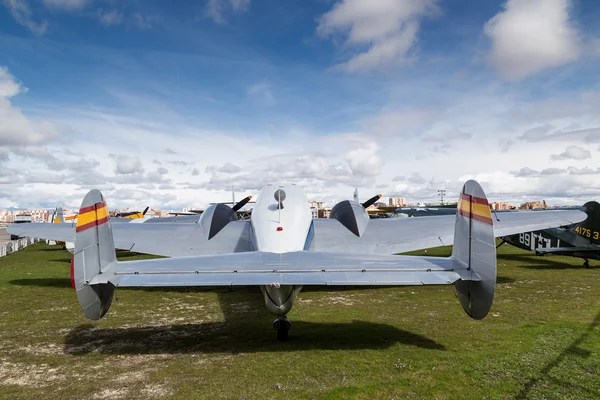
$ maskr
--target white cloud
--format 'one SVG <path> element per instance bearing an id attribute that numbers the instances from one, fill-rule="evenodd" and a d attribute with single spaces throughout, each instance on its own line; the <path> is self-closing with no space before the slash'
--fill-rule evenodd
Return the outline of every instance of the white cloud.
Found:
<path id="1" fill-rule="evenodd" d="M 406 61 L 409 50 L 413 47 L 416 42 L 420 19 L 426 16 L 435 14 L 439 12 L 436 0 L 423 0 L 419 1 L 405 0 L 341 0 L 334 5 L 332 9 L 320 17 L 317 33 L 324 37 L 331 36 L 337 33 L 347 34 L 346 46 L 358 46 L 363 50 L 339 66 L 349 72 L 358 72 L 395 65 L 401 65 Z M 369 48 L 364 50 L 365 45 Z"/>
<path id="2" fill-rule="evenodd" d="M 579 160 L 583 160 L 591 158 L 591 154 L 590 151 L 584 149 L 578 146 L 570 145 L 562 154 L 557 154 L 551 155 L 551 160 L 561 160 L 568 159 Z"/>
<path id="3" fill-rule="evenodd" d="M 120 155 L 110 154 L 109 156 L 115 161 L 116 165 L 115 172 L 119 174 L 126 174 L 141 173 L 144 171 L 141 160 L 138 157 L 126 155 Z"/>
<path id="4" fill-rule="evenodd" d="M 0 143 L 13 148 L 19 146 L 33 146 L 42 144 L 51 138 L 55 137 L 59 134 L 54 125 L 46 121 L 34 122 L 30 121 L 20 110 L 12 105 L 11 98 L 19 94 L 25 93 L 27 89 L 21 86 L 10 73 L 7 68 L 0 66 Z"/>
<path id="5" fill-rule="evenodd" d="M 25 27 L 35 34 L 40 36 L 44 34 L 48 27 L 48 23 L 45 21 L 39 22 L 35 22 L 32 18 L 32 13 L 27 0 L 3 0 L 4 5 L 10 10 L 12 16 L 16 22 Z"/>
<path id="6" fill-rule="evenodd" d="M 538 175 L 540 171 L 536 171 L 528 167 L 523 167 L 525 168 L 522 168 L 518 171 L 514 172 L 513 170 L 512 174 L 517 177 L 524 177 Z"/>
<path id="7" fill-rule="evenodd" d="M 378 154 L 380 147 L 374 143 L 368 143 L 363 146 L 350 151 L 346 154 L 345 159 L 349 166 L 353 176 L 358 177 L 369 177 L 374 178 L 380 174 L 382 165 L 382 161 Z"/>
<path id="8" fill-rule="evenodd" d="M 112 26 L 121 25 L 123 18 L 123 13 L 116 9 L 114 9 L 109 11 L 105 11 L 101 9 L 98 9 L 98 18 L 101 24 L 108 26 Z"/>
<path id="9" fill-rule="evenodd" d="M 206 172 L 213 173 L 222 173 L 231 174 L 241 172 L 242 169 L 238 166 L 228 162 L 229 163 L 227 163 L 220 167 L 213 166 L 209 166 L 206 168 Z"/>
<path id="10" fill-rule="evenodd" d="M 238 13 L 238 14 L 246 12 L 248 10 L 251 0 L 208 0 L 205 10 L 205 14 L 215 22 L 221 24 L 225 24 L 226 22 L 224 14 L 230 10 L 234 13 Z"/>
<path id="11" fill-rule="evenodd" d="M 581 47 L 577 30 L 570 14 L 571 8 L 571 0 L 507 0 L 505 10 L 500 12 L 487 22 L 484 27 L 484 34 L 491 39 L 491 50 L 488 56 L 488 62 L 492 65 L 505 77 L 509 79 L 519 79 L 536 73 L 545 69 L 560 66 L 577 60 L 581 53 Z"/>
<path id="12" fill-rule="evenodd" d="M 46 6 L 46 7 L 65 10 L 70 11 L 78 10 L 83 8 L 90 3 L 90 0 L 43 0 L 43 2 Z"/>

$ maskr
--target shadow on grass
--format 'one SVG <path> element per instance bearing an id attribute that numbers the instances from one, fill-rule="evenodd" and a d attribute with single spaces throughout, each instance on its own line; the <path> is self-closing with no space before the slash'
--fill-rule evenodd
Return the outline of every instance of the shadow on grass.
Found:
<path id="1" fill-rule="evenodd" d="M 58 288 L 62 288 L 66 287 L 71 288 L 71 283 L 70 278 L 33 278 L 29 279 L 18 279 L 9 281 L 11 285 L 26 286 L 51 287 Z"/>
<path id="2" fill-rule="evenodd" d="M 509 277 L 501 276 L 497 276 L 496 283 L 498 284 L 502 284 L 511 283 L 515 282 L 515 279 Z"/>
<path id="3" fill-rule="evenodd" d="M 64 353 L 78 355 L 96 352 L 107 354 L 205 353 L 220 352 L 240 353 L 274 351 L 301 351 L 318 349 L 326 350 L 379 349 L 388 348 L 397 343 L 435 350 L 445 350 L 444 346 L 424 336 L 399 329 L 389 325 L 362 321 L 354 321 L 350 323 L 322 323 L 302 321 L 293 321 L 288 342 L 280 343 L 276 342 L 274 330 L 264 328 L 270 323 L 261 319 L 260 321 L 243 323 L 229 322 L 213 322 L 198 324 L 169 325 L 126 328 L 97 328 L 92 325 L 82 325 L 72 330 L 65 338 Z"/>
<path id="4" fill-rule="evenodd" d="M 529 394 L 534 387 L 543 380 L 548 379 L 564 387 L 569 386 L 575 386 L 576 389 L 585 391 L 593 397 L 589 398 L 595 398 L 599 395 L 597 392 L 587 389 L 573 383 L 559 380 L 553 377 L 548 376 L 551 371 L 560 364 L 568 355 L 574 355 L 587 358 L 593 354 L 589 351 L 579 347 L 600 324 L 600 311 L 594 319 L 585 332 L 583 333 L 556 357 L 542 368 L 538 376 L 530 379 L 526 382 L 522 389 L 516 397 L 516 399 L 525 399 L 529 398 Z"/>
<path id="5" fill-rule="evenodd" d="M 600 265 L 591 265 L 588 267 L 583 267 L 583 259 L 576 259 L 582 263 L 575 264 L 569 263 L 550 257 L 526 255 L 527 254 L 505 254 L 498 256 L 499 260 L 513 261 L 521 263 L 520 267 L 530 269 L 591 269 L 600 268 Z"/>
<path id="6" fill-rule="evenodd" d="M 37 251 L 42 251 L 46 252 L 51 251 L 51 252 L 58 251 L 67 251 L 66 248 L 56 245 L 58 246 L 49 246 L 34 250 Z"/>

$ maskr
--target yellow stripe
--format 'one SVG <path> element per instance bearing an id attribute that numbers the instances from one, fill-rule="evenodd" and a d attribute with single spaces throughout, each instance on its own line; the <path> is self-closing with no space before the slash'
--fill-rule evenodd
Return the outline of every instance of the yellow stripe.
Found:
<path id="1" fill-rule="evenodd" d="M 108 211 L 106 206 L 94 211 L 90 211 L 86 213 L 79 214 L 76 226 L 78 227 L 98 220 L 104 218 L 108 216 Z"/>
<path id="2" fill-rule="evenodd" d="M 482 217 L 491 218 L 491 210 L 487 205 L 470 202 L 461 199 L 458 204 L 458 208 L 465 212 L 477 215 Z"/>
<path id="3" fill-rule="evenodd" d="M 123 217 L 125 218 L 132 219 L 143 218 L 143 215 L 140 213 L 136 213 Z"/>
<path id="4" fill-rule="evenodd" d="M 97 210 L 97 218 L 95 219 L 99 220 L 108 217 L 108 210 L 106 206 L 103 207 Z"/>

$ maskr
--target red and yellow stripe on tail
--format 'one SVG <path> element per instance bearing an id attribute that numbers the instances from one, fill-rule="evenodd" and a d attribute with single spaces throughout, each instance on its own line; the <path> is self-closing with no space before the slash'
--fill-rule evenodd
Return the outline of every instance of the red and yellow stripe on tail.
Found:
<path id="1" fill-rule="evenodd" d="M 468 217 L 486 224 L 493 225 L 493 221 L 489 204 L 486 198 L 477 197 L 462 193 L 460 197 L 457 209 L 458 214 Z"/>
<path id="2" fill-rule="evenodd" d="M 100 202 L 88 207 L 84 207 L 79 210 L 78 218 L 76 228 L 76 232 L 81 232 L 86 230 L 90 228 L 98 226 L 109 221 L 109 215 L 107 207 L 105 202 Z"/>

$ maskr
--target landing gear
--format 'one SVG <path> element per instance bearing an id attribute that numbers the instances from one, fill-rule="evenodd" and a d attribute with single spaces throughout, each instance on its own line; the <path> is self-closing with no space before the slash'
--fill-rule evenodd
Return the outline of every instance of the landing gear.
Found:
<path id="1" fill-rule="evenodd" d="M 588 268 L 589 266 L 589 261 L 586 259 L 585 258 L 583 265 L 584 268 Z"/>
<path id="2" fill-rule="evenodd" d="M 288 320 L 286 316 L 279 316 L 273 323 L 274 328 L 277 332 L 277 337 L 278 341 L 282 342 L 287 340 L 288 338 L 288 333 L 291 326 L 291 322 Z"/>

